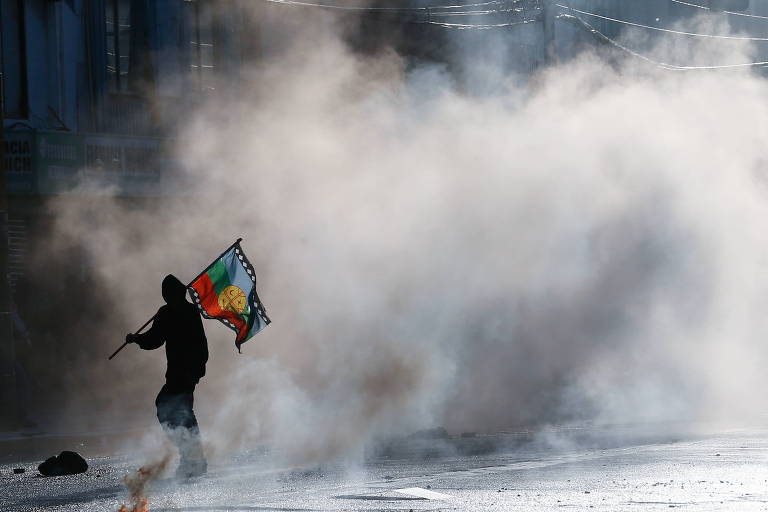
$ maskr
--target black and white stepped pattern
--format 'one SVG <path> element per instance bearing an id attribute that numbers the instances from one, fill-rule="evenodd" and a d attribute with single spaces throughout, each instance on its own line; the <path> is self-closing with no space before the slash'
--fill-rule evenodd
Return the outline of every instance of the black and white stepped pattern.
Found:
<path id="1" fill-rule="evenodd" d="M 255 289 L 256 285 L 256 277 L 254 268 L 238 244 L 234 248 L 234 253 L 250 277 L 254 285 L 252 293 L 253 303 L 259 316 L 266 326 L 271 322 L 262 303 L 259 299 Z M 209 315 L 203 306 L 198 292 L 193 288 L 189 288 L 193 300 L 197 306 L 202 316 L 208 319 L 216 319 L 220 321 L 225 325 L 237 333 L 239 333 L 238 328 L 229 320 Z"/>

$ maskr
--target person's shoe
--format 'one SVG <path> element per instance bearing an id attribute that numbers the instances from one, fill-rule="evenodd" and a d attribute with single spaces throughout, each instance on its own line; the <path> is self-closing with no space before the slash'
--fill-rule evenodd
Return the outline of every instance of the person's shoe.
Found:
<path id="1" fill-rule="evenodd" d="M 189 461 L 182 461 L 177 469 L 176 474 L 177 479 L 185 480 L 202 476 L 207 473 L 207 462 L 203 460 L 191 462 Z"/>

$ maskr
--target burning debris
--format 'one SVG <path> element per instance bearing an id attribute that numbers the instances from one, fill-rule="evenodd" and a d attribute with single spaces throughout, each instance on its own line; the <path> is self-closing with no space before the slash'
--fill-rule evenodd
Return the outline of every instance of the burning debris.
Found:
<path id="1" fill-rule="evenodd" d="M 135 500 L 131 499 L 131 503 L 128 505 L 123 504 L 118 510 L 118 512 L 149 512 L 148 499 L 142 497 Z"/>
<path id="2" fill-rule="evenodd" d="M 38 470 L 40 474 L 47 477 L 77 474 L 86 472 L 88 468 L 88 464 L 82 456 L 75 452 L 69 451 L 62 451 L 58 456 L 54 456 L 47 459 L 38 466 Z"/>
<path id="3" fill-rule="evenodd" d="M 149 512 L 149 501 L 146 495 L 147 485 L 158 478 L 164 473 L 171 459 L 170 453 L 164 456 L 161 460 L 141 467 L 134 473 L 126 475 L 123 480 L 130 494 L 129 498 L 127 503 L 120 506 L 117 512 Z"/>

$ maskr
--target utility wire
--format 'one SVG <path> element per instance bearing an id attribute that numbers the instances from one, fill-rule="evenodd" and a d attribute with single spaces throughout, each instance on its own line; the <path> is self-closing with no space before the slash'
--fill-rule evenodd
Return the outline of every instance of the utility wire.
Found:
<path id="1" fill-rule="evenodd" d="M 717 11 L 709 7 L 702 5 L 689 2 L 682 0 L 669 0 L 672 2 L 678 4 L 718 13 L 735 16 L 739 16 L 749 18 L 757 19 L 768 20 L 768 16 L 762 16 L 745 13 L 729 11 Z"/>
<path id="2" fill-rule="evenodd" d="M 532 23 L 539 21 L 538 17 L 514 22 L 494 24 L 465 24 L 445 23 L 432 21 L 420 22 L 412 22 L 415 23 L 420 23 L 440 26 L 445 28 L 464 29 L 488 29 L 521 25 Z"/>
<path id="3" fill-rule="evenodd" d="M 435 13 L 433 12 L 429 12 L 430 17 L 431 16 L 443 17 L 454 16 L 481 15 L 488 15 L 502 13 L 519 13 L 524 12 L 524 9 L 519 7 L 515 8 L 509 8 L 488 10 L 476 11 L 469 11 L 439 12 Z"/>
<path id="4" fill-rule="evenodd" d="M 768 38 L 763 38 L 744 36 L 732 36 L 708 34 L 680 31 L 651 26 L 614 18 L 573 8 L 562 4 L 554 4 L 558 7 L 587 16 L 645 29 L 686 36 L 716 39 L 752 41 L 768 41 Z"/>
<path id="5" fill-rule="evenodd" d="M 471 7 L 481 7 L 490 5 L 494 5 L 513 4 L 519 3 L 523 0 L 493 0 L 485 2 L 470 4 L 451 5 L 437 6 L 430 6 L 411 8 L 405 8 L 408 9 L 451 9 Z"/>
<path id="6" fill-rule="evenodd" d="M 717 70 L 732 70 L 768 66 L 768 61 L 725 65 L 705 66 L 681 66 L 658 61 L 637 52 L 623 45 L 617 41 L 609 37 L 598 30 L 580 17 L 568 14 L 562 13 L 556 17 L 559 19 L 570 21 L 576 24 L 586 30 L 599 39 L 637 58 L 666 70 L 673 71 Z"/>
<path id="7" fill-rule="evenodd" d="M 523 0 L 495 0 L 484 2 L 471 4 L 443 5 L 424 7 L 375 7 L 353 6 L 343 6 L 332 4 L 309 2 L 301 0 L 263 0 L 267 2 L 290 5 L 342 10 L 364 12 L 431 12 L 432 10 L 449 9 L 458 9 L 472 7 L 483 7 L 493 5 L 516 4 Z M 431 14 L 441 15 L 446 13 L 433 13 Z"/>
<path id="8" fill-rule="evenodd" d="M 466 24 L 435 21 L 431 18 L 451 16 L 488 15 L 503 13 L 523 13 L 526 9 L 518 7 L 498 9 L 491 9 L 472 11 L 434 12 L 433 9 L 451 9 L 471 7 L 479 7 L 491 5 L 501 5 L 518 4 L 524 0 L 496 0 L 488 2 L 470 4 L 404 8 L 388 7 L 375 7 L 345 6 L 308 2 L 300 0 L 262 0 L 267 2 L 288 5 L 343 10 L 357 12 L 372 12 L 401 14 L 416 12 L 427 16 L 427 20 L 405 20 L 409 23 L 433 25 L 445 28 L 456 29 L 486 29 L 510 27 L 527 24 L 538 21 L 541 19 L 537 16 L 527 19 L 498 23 L 485 24 L 479 23 Z"/>

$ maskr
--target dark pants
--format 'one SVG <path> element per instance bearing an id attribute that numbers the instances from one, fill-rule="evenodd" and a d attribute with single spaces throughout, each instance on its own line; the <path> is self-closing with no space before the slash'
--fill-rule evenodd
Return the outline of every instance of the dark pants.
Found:
<path id="1" fill-rule="evenodd" d="M 156 397 L 157 416 L 160 423 L 171 440 L 179 448 L 180 460 L 179 473 L 186 475 L 194 475 L 204 473 L 206 468 L 206 463 L 203 453 L 198 424 L 193 409 L 194 398 L 193 394 L 195 385 L 175 385 L 167 382 Z"/>

